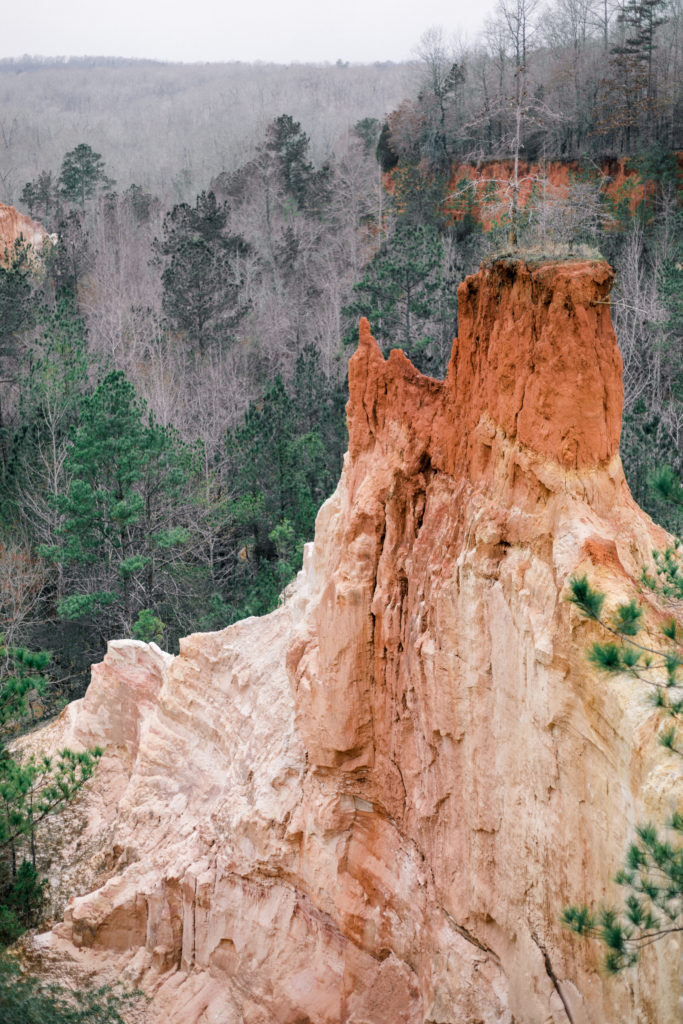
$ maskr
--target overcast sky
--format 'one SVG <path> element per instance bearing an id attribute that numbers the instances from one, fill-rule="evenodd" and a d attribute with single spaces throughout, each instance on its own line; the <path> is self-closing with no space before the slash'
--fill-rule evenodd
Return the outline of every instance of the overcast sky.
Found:
<path id="1" fill-rule="evenodd" d="M 333 62 L 338 59 L 355 62 L 408 59 L 426 28 L 440 24 L 448 35 L 457 32 L 472 39 L 497 0 L 333 0 L 221 0 L 122 0 L 98 3 L 88 0 L 34 0 L 4 6 L 0 58 L 26 55 L 116 56 L 192 62 L 217 61 Z"/>

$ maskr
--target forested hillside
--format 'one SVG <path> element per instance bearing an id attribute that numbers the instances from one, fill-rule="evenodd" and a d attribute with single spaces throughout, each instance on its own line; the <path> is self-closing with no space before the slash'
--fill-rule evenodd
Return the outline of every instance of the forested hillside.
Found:
<path id="1" fill-rule="evenodd" d="M 410 90 L 411 67 L 391 63 L 366 66 L 333 65 L 207 64 L 186 65 L 99 58 L 61 59 L 27 58 L 20 60 L 0 60 L 0 187 L 3 202 L 18 203 L 23 184 L 44 169 L 58 171 L 63 154 L 85 140 L 106 157 L 109 172 L 122 189 L 135 182 L 156 194 L 167 204 L 191 200 L 222 170 L 234 170 L 246 162 L 270 122 L 285 110 L 302 123 L 311 140 L 313 160 L 320 162 L 339 146 L 345 146 L 352 123 L 365 116 L 381 117 L 396 106 Z"/>
<path id="2" fill-rule="evenodd" d="M 649 473 L 658 464 L 683 469 L 683 345 L 681 341 L 680 82 L 680 6 L 661 0 L 632 0 L 620 9 L 600 0 L 557 0 L 549 11 L 528 0 L 506 1 L 476 46 L 452 48 L 438 31 L 427 33 L 411 67 L 186 67 L 119 62 L 5 62 L 0 67 L 1 198 L 42 222 L 58 239 L 39 266 L 20 242 L 6 252 L 0 275 L 0 489 L 0 608 L 7 642 L 52 651 L 58 695 L 80 693 L 87 668 L 113 636 L 135 636 L 174 649 L 178 636 L 270 610 L 298 567 L 319 506 L 336 484 L 345 447 L 345 369 L 360 315 L 367 315 L 382 346 L 401 346 L 422 371 L 442 375 L 457 328 L 456 285 L 488 254 L 520 245 L 541 255 L 601 252 L 617 269 L 612 312 L 625 364 L 624 462 L 634 495 L 658 519 L 680 530 L 674 507 L 650 492 Z"/>

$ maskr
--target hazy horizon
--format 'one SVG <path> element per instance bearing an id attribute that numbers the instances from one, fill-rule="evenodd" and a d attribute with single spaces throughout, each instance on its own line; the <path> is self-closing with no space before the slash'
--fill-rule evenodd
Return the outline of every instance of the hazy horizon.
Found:
<path id="1" fill-rule="evenodd" d="M 409 65 L 416 62 L 415 54 L 411 54 L 400 60 L 385 59 L 342 61 L 341 57 L 336 60 L 295 60 L 287 61 L 277 60 L 228 58 L 211 60 L 193 60 L 167 59 L 155 57 L 132 57 L 121 54 L 89 53 L 81 53 L 75 54 L 26 52 L 21 54 L 0 57 L 0 65 L 5 65 L 11 62 L 19 63 L 23 61 L 49 64 L 89 62 L 117 62 L 134 64 L 181 65 L 190 67 L 198 65 L 243 65 L 251 67 L 333 67 L 338 66 L 341 60 L 344 66 L 355 67 L 371 67 L 377 65 Z"/>
<path id="2" fill-rule="evenodd" d="M 402 62 L 411 59 L 422 35 L 432 26 L 442 26 L 445 36 L 472 36 L 482 29 L 485 18 L 494 8 L 497 0 L 484 0 L 475 6 L 462 0 L 425 0 L 422 4 L 399 9 L 389 0 L 347 0 L 343 7 L 322 9 L 314 0 L 265 1 L 238 11 L 214 0 L 196 0 L 190 9 L 179 0 L 122 0 L 116 9 L 95 9 L 84 0 L 66 0 L 58 6 L 47 0 L 37 0 L 29 7 L 15 6 L 5 13 L 1 58 L 17 59 L 28 56 L 56 59 L 60 56 L 149 60 L 165 63 L 242 63 L 311 64 Z"/>

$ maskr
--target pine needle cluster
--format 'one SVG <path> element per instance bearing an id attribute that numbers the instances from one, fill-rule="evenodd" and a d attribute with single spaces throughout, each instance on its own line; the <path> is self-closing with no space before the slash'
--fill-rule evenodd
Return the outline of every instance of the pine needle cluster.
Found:
<path id="1" fill-rule="evenodd" d="M 637 638 L 643 626 L 643 607 L 634 599 L 620 604 L 608 615 L 603 614 L 605 595 L 591 587 L 586 575 L 571 579 L 568 600 L 577 606 L 586 617 L 599 623 L 614 639 L 609 641 L 593 643 L 588 652 L 588 659 L 600 670 L 611 673 L 627 674 L 645 684 L 650 690 L 650 700 L 669 720 L 659 734 L 659 743 L 683 756 L 683 747 L 676 747 L 677 729 L 683 714 L 683 678 L 680 671 L 683 660 L 683 629 L 672 615 L 660 626 L 663 642 L 661 647 L 653 647 L 641 642 Z M 671 569 L 668 578 L 676 578 L 681 572 L 681 565 L 674 554 L 654 552 L 656 565 L 666 557 Z M 651 588 L 666 598 L 668 592 L 668 583 L 651 579 Z"/>
<path id="2" fill-rule="evenodd" d="M 584 905 L 565 907 L 562 922 L 575 933 L 599 939 L 605 947 L 603 964 L 607 974 L 615 974 L 636 963 L 642 949 L 669 935 L 683 931 L 683 814 L 676 811 L 662 826 L 672 834 L 670 840 L 657 825 L 650 823 L 639 825 L 622 867 L 614 880 L 626 890 L 621 908 L 603 906 L 593 910 Z M 586 618 L 597 622 L 613 639 L 593 643 L 588 653 L 589 660 L 601 671 L 630 676 L 649 687 L 651 702 L 661 713 L 665 720 L 658 734 L 658 742 L 673 754 L 683 758 L 683 750 L 677 732 L 683 713 L 683 681 L 680 670 L 683 662 L 683 630 L 673 615 L 661 625 L 662 645 L 656 648 L 639 640 L 643 625 L 643 607 L 634 599 L 620 604 L 608 615 L 604 610 L 606 595 L 592 587 L 584 574 L 571 579 L 568 600 L 577 606 Z M 653 551 L 657 576 L 651 577 L 643 572 L 643 582 L 663 599 L 671 601 L 683 597 L 683 575 L 678 545 L 661 553 Z"/>

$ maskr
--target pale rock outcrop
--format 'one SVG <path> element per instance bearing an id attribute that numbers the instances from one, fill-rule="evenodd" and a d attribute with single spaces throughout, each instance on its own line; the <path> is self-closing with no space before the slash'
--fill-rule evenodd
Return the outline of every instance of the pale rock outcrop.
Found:
<path id="1" fill-rule="evenodd" d="M 681 794 L 681 771 L 656 743 L 657 716 L 631 681 L 598 676 L 584 650 L 600 634 L 565 601 L 570 574 L 585 572 L 615 600 L 632 595 L 639 568 L 666 538 L 630 499 L 618 453 L 621 407 L 620 360 L 609 316 L 610 271 L 605 264 L 500 262 L 483 268 L 459 290 L 460 332 L 444 382 L 424 378 L 398 350 L 385 361 L 364 322 L 350 367 L 349 448 L 338 489 L 322 508 L 298 578 L 273 614 L 182 641 L 178 658 L 133 641 L 112 643 L 86 694 L 34 740 L 36 744 L 106 745 L 107 753 L 82 806 L 88 822 L 85 835 L 67 841 L 54 873 L 70 876 L 75 891 L 61 923 L 36 943 L 46 956 L 89 966 L 97 977 L 121 976 L 151 993 L 150 1019 L 168 1024 L 562 1024 L 676 1024 L 681 1014 L 680 945 L 676 939 L 650 947 L 638 968 L 615 982 L 597 972 L 598 950 L 564 932 L 558 920 L 564 904 L 606 897 L 636 820 L 665 817 Z"/>

